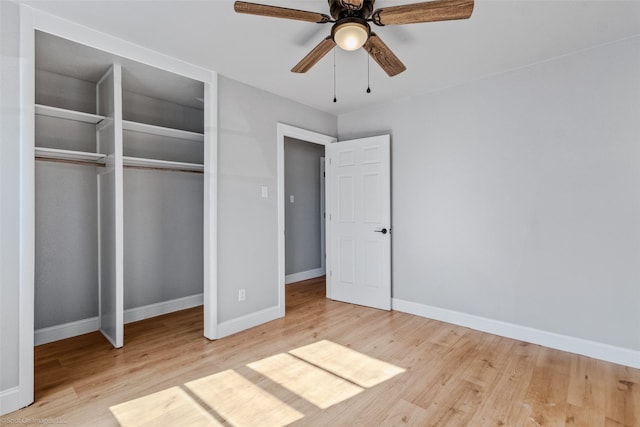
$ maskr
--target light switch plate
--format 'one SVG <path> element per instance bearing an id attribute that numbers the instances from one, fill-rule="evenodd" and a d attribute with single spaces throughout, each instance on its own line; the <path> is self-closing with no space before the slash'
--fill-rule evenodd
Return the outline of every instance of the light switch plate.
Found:
<path id="1" fill-rule="evenodd" d="M 290 195 L 290 203 L 294 203 L 295 199 L 295 196 L 294 195 Z"/>
<path id="2" fill-rule="evenodd" d="M 261 189 L 261 196 L 264 198 L 268 198 L 268 186 L 262 186 Z"/>

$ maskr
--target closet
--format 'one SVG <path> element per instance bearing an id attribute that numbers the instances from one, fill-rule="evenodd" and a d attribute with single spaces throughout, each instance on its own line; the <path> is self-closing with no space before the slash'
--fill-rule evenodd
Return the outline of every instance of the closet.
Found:
<path id="1" fill-rule="evenodd" d="M 204 83 L 39 31 L 35 32 L 35 343 L 38 344 L 98 330 L 117 348 L 124 344 L 123 324 L 175 310 L 202 304 L 204 260 Z"/>

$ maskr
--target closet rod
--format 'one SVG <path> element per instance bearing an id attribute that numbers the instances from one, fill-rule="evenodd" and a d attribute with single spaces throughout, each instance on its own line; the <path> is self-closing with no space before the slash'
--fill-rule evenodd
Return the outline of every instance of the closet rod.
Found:
<path id="1" fill-rule="evenodd" d="M 92 166 L 101 167 L 105 167 L 105 164 L 88 161 L 65 159 L 53 158 L 37 156 L 36 155 L 35 160 L 40 161 L 47 161 L 61 163 L 66 163 L 71 164 Z M 152 166 L 132 165 L 123 165 L 124 168 L 153 170 L 178 172 L 191 173 L 202 174 L 205 172 L 201 171 L 193 170 L 177 168 L 159 167 Z"/>
<path id="2" fill-rule="evenodd" d="M 91 166 L 100 167 L 105 167 L 105 164 L 103 164 L 91 161 L 75 160 L 67 159 L 55 158 L 36 156 L 35 159 L 37 161 L 47 161 L 61 163 L 66 163 L 71 164 Z"/>
<path id="3" fill-rule="evenodd" d="M 134 165 L 124 165 L 124 168 L 139 169 L 155 170 L 164 171 L 183 172 L 188 173 L 203 174 L 204 172 L 202 171 L 186 169 L 175 168 L 161 167 L 150 166 Z"/>

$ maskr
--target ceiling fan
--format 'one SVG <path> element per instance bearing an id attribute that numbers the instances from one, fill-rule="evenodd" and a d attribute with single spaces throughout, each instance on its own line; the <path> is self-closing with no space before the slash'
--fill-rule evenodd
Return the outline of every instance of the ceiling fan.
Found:
<path id="1" fill-rule="evenodd" d="M 369 54 L 389 76 L 394 76 L 404 71 L 406 67 L 380 38 L 370 28 L 369 21 L 379 26 L 464 19 L 471 17 L 475 0 L 439 0 L 382 8 L 374 11 L 374 0 L 328 0 L 331 16 L 325 14 L 281 7 L 238 1 L 234 2 L 234 11 L 241 13 L 319 23 L 333 23 L 330 36 L 326 37 L 299 62 L 291 71 L 304 74 L 337 45 L 345 50 L 351 51 L 363 47 Z"/>

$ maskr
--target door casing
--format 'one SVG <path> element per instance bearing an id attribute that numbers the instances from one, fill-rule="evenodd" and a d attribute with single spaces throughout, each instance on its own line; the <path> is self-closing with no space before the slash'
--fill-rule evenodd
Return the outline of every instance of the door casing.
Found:
<path id="1" fill-rule="evenodd" d="M 278 226 L 277 240 L 278 250 L 278 305 L 279 317 L 285 316 L 285 216 L 284 159 L 284 143 L 285 137 L 294 138 L 306 142 L 324 145 L 331 144 L 337 142 L 337 138 L 278 122 L 277 127 L 277 208 L 278 212 L 277 216 Z M 327 297 L 330 298 L 330 287 L 328 283 L 327 288 Z"/>

